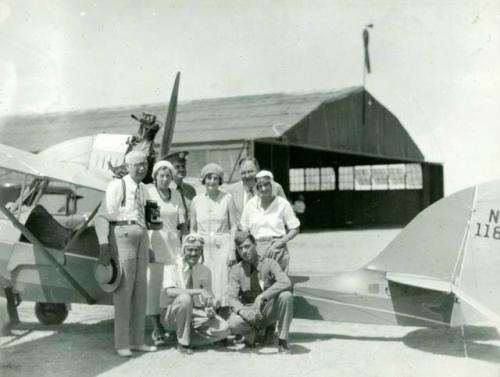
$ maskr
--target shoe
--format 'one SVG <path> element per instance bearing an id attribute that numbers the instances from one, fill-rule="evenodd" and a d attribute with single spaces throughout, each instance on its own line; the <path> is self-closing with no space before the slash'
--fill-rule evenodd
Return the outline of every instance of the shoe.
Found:
<path id="1" fill-rule="evenodd" d="M 154 347 L 155 346 L 162 346 L 166 345 L 166 339 L 165 335 L 159 334 L 154 331 L 153 331 L 151 335 Z"/>
<path id="2" fill-rule="evenodd" d="M 126 348 L 124 349 L 120 349 L 116 350 L 117 354 L 122 357 L 131 357 L 132 355 L 132 353 L 130 349 Z"/>
<path id="3" fill-rule="evenodd" d="M 157 351 L 157 347 L 155 346 L 151 346 L 144 344 L 143 345 L 137 346 L 131 346 L 131 349 L 135 351 L 144 352 L 155 352 Z"/>
<path id="4" fill-rule="evenodd" d="M 256 346 L 255 337 L 244 337 L 243 344 L 245 349 L 254 349 Z"/>
<path id="5" fill-rule="evenodd" d="M 176 350 L 180 352 L 179 353 L 190 355 L 193 354 L 193 350 L 190 348 L 186 346 L 179 344 L 178 344 L 176 348 L 178 349 Z"/>
<path id="6" fill-rule="evenodd" d="M 279 338 L 278 353 L 285 354 L 291 354 L 291 351 L 286 340 L 280 339 Z"/>
<path id="7" fill-rule="evenodd" d="M 173 342 L 177 342 L 177 336 L 176 332 L 170 332 L 165 335 L 165 336 L 167 340 Z"/>

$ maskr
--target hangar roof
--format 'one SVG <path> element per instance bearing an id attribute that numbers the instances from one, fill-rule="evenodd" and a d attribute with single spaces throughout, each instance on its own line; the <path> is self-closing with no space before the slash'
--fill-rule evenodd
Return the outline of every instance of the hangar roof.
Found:
<path id="1" fill-rule="evenodd" d="M 180 102 L 178 107 L 177 122 L 173 140 L 174 145 L 200 143 L 209 143 L 280 138 L 280 142 L 290 142 L 297 145 L 355 154 L 359 153 L 386 157 L 416 160 L 423 160 L 423 155 L 395 116 L 373 99 L 375 104 L 384 115 L 368 129 L 369 133 L 359 127 L 361 110 L 360 103 L 354 103 L 341 106 L 342 111 L 328 111 L 331 103 L 339 103 L 349 98 L 359 98 L 365 92 L 361 86 L 327 92 L 302 94 L 271 94 L 197 100 Z M 70 112 L 5 117 L 1 119 L 0 136 L 2 143 L 31 151 L 37 151 L 68 139 L 105 132 L 112 134 L 136 134 L 138 124 L 129 115 L 150 112 L 158 115 L 161 120 L 166 118 L 167 104 L 163 103 Z M 375 138 L 386 137 L 392 135 L 384 140 Z"/>

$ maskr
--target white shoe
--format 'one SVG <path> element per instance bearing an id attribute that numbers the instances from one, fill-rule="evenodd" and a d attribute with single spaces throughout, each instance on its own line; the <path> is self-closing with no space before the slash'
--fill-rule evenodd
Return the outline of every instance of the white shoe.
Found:
<path id="1" fill-rule="evenodd" d="M 130 349 L 126 348 L 124 349 L 120 349 L 116 350 L 117 354 L 122 357 L 131 357 L 132 355 L 132 353 Z"/>
<path id="2" fill-rule="evenodd" d="M 155 346 L 149 346 L 145 344 L 138 346 L 131 346 L 131 349 L 135 351 L 144 352 L 155 352 L 157 351 L 157 347 Z"/>

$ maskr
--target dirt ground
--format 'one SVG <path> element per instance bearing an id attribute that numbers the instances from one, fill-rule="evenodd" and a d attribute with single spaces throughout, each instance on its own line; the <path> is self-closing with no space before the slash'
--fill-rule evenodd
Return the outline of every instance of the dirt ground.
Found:
<path id="1" fill-rule="evenodd" d="M 32 303 L 22 303 L 19 309 L 21 323 L 8 334 L 0 337 L 0 376 L 89 376 L 232 376 L 369 376 L 500 376 L 500 337 L 497 328 L 488 323 L 472 326 L 453 330 L 367 325 L 301 320 L 294 320 L 291 329 L 292 355 L 279 355 L 272 346 L 249 351 L 241 349 L 240 345 L 228 347 L 214 346 L 199 350 L 190 356 L 180 355 L 171 346 L 150 354 L 140 354 L 131 359 L 123 359 L 115 355 L 113 350 L 112 307 L 74 305 L 65 323 L 58 326 L 43 326 L 36 322 Z M 362 266 L 381 250 L 400 230 L 344 231 L 300 234 L 291 244 L 291 273 L 325 275 L 332 271 L 349 270 Z"/>

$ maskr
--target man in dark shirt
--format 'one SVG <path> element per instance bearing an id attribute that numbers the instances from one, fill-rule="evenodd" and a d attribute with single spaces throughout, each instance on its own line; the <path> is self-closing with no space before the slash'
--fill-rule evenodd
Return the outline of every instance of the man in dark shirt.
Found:
<path id="1" fill-rule="evenodd" d="M 228 291 L 229 303 L 232 309 L 232 313 L 228 321 L 232 334 L 244 335 L 246 344 L 252 346 L 255 340 L 256 331 L 272 326 L 278 321 L 278 333 L 279 337 L 278 350 L 282 353 L 290 353 L 288 342 L 289 329 L 293 316 L 293 296 L 291 292 L 292 286 L 290 280 L 275 260 L 258 256 L 254 237 L 249 232 L 237 232 L 235 239 L 237 249 L 242 261 L 231 268 L 229 275 L 229 287 Z"/>
<path id="2" fill-rule="evenodd" d="M 186 157 L 188 154 L 187 150 L 168 154 L 165 159 L 172 163 L 174 167 L 173 178 L 170 187 L 173 190 L 177 191 L 180 195 L 172 197 L 172 202 L 180 207 L 184 212 L 185 223 L 187 224 L 189 229 L 190 208 L 192 199 L 196 196 L 196 191 L 194 187 L 183 181 L 187 174 L 186 165 Z"/>

